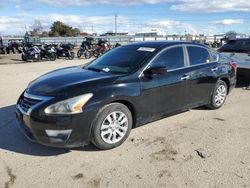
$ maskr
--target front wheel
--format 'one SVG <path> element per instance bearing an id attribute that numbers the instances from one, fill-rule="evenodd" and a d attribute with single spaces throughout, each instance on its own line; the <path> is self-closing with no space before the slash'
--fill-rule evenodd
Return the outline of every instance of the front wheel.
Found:
<path id="1" fill-rule="evenodd" d="M 23 61 L 27 61 L 26 55 L 22 54 L 21 57 L 21 58 Z"/>
<path id="2" fill-rule="evenodd" d="M 33 60 L 34 62 L 38 62 L 41 61 L 41 55 L 42 54 L 38 53 L 36 54 L 35 55 L 35 56 Z"/>
<path id="3" fill-rule="evenodd" d="M 79 58 L 80 58 L 82 54 L 83 53 L 79 50 L 78 49 L 77 56 Z"/>
<path id="4" fill-rule="evenodd" d="M 75 56 L 75 53 L 74 52 L 70 52 L 69 56 L 69 60 L 73 60 Z"/>
<path id="5" fill-rule="evenodd" d="M 207 105 L 208 108 L 213 109 L 217 109 L 221 107 L 222 107 L 225 102 L 228 92 L 228 87 L 226 83 L 222 80 L 219 80 L 216 85 L 214 90 L 212 94 L 210 104 Z"/>
<path id="6" fill-rule="evenodd" d="M 132 115 L 129 109 L 124 105 L 120 103 L 112 103 L 103 107 L 98 113 L 95 120 L 94 120 L 92 132 L 92 142 L 97 148 L 105 150 L 114 148 L 119 146 L 120 145 L 126 140 L 130 133 L 132 126 Z"/>

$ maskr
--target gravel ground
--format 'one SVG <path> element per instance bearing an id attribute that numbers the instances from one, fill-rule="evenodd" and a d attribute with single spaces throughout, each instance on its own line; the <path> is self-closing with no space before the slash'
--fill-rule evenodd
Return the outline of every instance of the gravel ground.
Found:
<path id="1" fill-rule="evenodd" d="M 17 127 L 13 112 L 15 103 L 18 97 L 30 81 L 42 74 L 58 68 L 86 63 L 84 59 L 71 61 L 59 60 L 55 62 L 23 63 L 19 60 L 21 55 L 0 55 L 0 154 L 0 187 L 6 188 L 15 187 L 21 188 L 46 187 L 140 187 L 200 187 L 204 188 L 223 187 L 250 187 L 250 116 L 249 112 L 250 100 L 250 91 L 239 88 L 234 89 L 227 99 L 225 106 L 218 110 L 209 110 L 205 108 L 199 108 L 158 121 L 133 130 L 127 141 L 121 147 L 107 151 L 98 151 L 92 146 L 70 150 L 50 148 L 30 142 L 22 135 Z"/>

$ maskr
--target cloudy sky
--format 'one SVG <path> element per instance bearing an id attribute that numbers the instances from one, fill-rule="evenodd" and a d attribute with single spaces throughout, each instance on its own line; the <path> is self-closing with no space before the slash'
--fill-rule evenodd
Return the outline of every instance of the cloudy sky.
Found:
<path id="1" fill-rule="evenodd" d="M 78 27 L 81 31 L 103 33 L 101 32 L 114 31 L 115 14 L 118 14 L 118 32 L 130 32 L 147 31 L 152 29 L 156 29 L 164 31 L 169 34 L 182 34 L 186 33 L 197 34 L 217 34 L 225 32 L 229 30 L 234 30 L 240 33 L 245 33 L 250 34 L 250 0 L 211 0 L 207 1 L 203 0 L 54 0 L 0 0 L 0 35 L 5 35 L 12 34 L 22 35 L 26 30 L 30 30 L 35 20 L 40 20 L 45 31 L 50 29 L 51 23 L 59 20 L 73 27 Z"/>

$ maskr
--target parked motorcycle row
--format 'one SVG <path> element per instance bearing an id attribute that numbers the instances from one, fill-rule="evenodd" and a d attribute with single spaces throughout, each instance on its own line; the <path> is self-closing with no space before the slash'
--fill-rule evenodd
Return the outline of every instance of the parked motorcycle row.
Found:
<path id="1" fill-rule="evenodd" d="M 23 61 L 35 61 L 35 62 L 43 60 L 47 60 L 54 61 L 57 59 L 62 58 L 66 58 L 70 60 L 74 59 L 75 55 L 74 51 L 73 53 L 74 45 L 70 44 L 53 45 L 55 44 L 50 45 L 42 44 L 33 44 L 28 47 L 23 47 L 22 55 L 21 57 Z"/>
<path id="2" fill-rule="evenodd" d="M 0 54 L 7 54 L 14 53 L 12 54 L 18 53 L 22 53 L 22 49 L 25 45 L 24 46 L 24 41 L 22 40 L 16 40 L 12 39 L 14 40 L 9 40 L 7 45 L 3 45 L 3 43 L 1 39 L 0 42 Z"/>
<path id="3" fill-rule="evenodd" d="M 7 45 L 3 45 L 2 39 L 1 37 L 0 46 L 0 54 L 11 53 L 20 53 L 22 61 L 32 61 L 36 62 L 44 60 L 54 61 L 60 58 L 65 58 L 71 60 L 75 59 L 74 45 L 70 43 L 57 45 L 59 44 L 30 43 L 25 43 L 24 40 L 9 40 Z M 97 41 L 90 37 L 85 37 L 80 47 L 77 52 L 77 58 L 84 58 L 89 59 L 93 57 L 98 57 L 110 50 L 121 45 L 118 43 L 112 46 L 108 42 L 108 41 L 104 39 L 100 39 Z"/>
<path id="4" fill-rule="evenodd" d="M 108 44 L 107 40 L 101 39 L 96 43 L 95 44 L 91 38 L 86 38 L 82 43 L 77 53 L 77 57 L 80 58 L 83 56 L 84 57 L 87 59 L 91 58 L 92 56 L 97 57 L 98 57 L 110 50 L 116 47 L 121 46 L 119 45 L 121 44 L 117 43 L 113 46 L 112 46 L 109 44 Z"/>

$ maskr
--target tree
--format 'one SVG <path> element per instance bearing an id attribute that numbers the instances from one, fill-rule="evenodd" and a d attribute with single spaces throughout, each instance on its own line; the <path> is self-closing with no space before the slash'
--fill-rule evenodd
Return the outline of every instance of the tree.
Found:
<path id="1" fill-rule="evenodd" d="M 49 33 L 46 31 L 44 31 L 41 35 L 41 37 L 49 37 Z"/>
<path id="2" fill-rule="evenodd" d="M 73 36 L 77 36 L 80 32 L 81 31 L 77 28 L 73 28 L 67 25 L 60 21 L 57 21 L 53 23 L 51 27 L 50 36 L 56 37 L 57 36 L 69 36 L 69 37 Z"/>
<path id="3" fill-rule="evenodd" d="M 226 36 L 231 35 L 237 35 L 237 32 L 231 30 L 231 31 L 226 32 L 225 36 L 226 34 Z"/>
<path id="4" fill-rule="evenodd" d="M 38 33 L 35 31 L 31 31 L 30 34 L 32 37 L 38 36 Z"/>
<path id="5" fill-rule="evenodd" d="M 42 33 L 43 29 L 42 25 L 40 20 L 34 20 L 34 24 L 31 26 L 32 30 L 33 33 L 40 34 Z"/>

